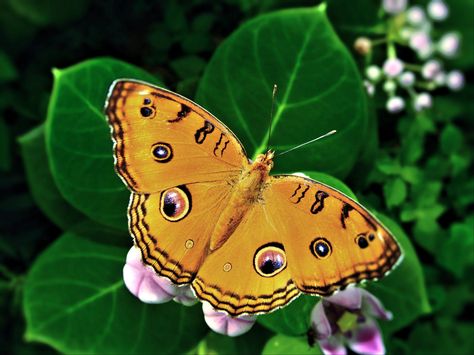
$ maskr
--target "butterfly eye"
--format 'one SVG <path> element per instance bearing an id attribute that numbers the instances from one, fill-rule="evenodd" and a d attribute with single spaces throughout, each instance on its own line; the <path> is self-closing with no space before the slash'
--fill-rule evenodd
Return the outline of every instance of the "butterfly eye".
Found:
<path id="1" fill-rule="evenodd" d="M 185 186 L 180 186 L 163 191 L 161 196 L 160 209 L 162 216 L 167 220 L 171 222 L 175 222 L 180 220 L 187 216 L 191 209 L 191 196 Z"/>
<path id="2" fill-rule="evenodd" d="M 324 238 L 317 238 L 312 241 L 312 242 L 310 246 L 311 253 L 316 257 L 320 259 L 324 259 L 328 257 L 332 252 L 332 248 L 330 243 L 329 242 L 329 241 Z"/>
<path id="3" fill-rule="evenodd" d="M 362 249 L 364 249 L 368 247 L 369 245 L 369 241 L 368 241 L 366 236 L 362 234 L 360 235 L 358 235 L 355 240 L 356 244 Z M 368 239 L 372 241 L 374 238 L 373 234 L 370 234 Z"/>
<path id="4" fill-rule="evenodd" d="M 168 144 L 163 142 L 155 143 L 152 147 L 152 153 L 154 157 L 157 162 L 163 163 L 167 162 L 171 160 L 173 156 L 173 152 L 171 147 L 172 146 Z"/>
<path id="5" fill-rule="evenodd" d="M 286 255 L 284 251 L 283 245 L 276 243 L 272 243 L 263 246 L 258 249 L 254 257 L 254 266 L 257 273 L 264 277 L 271 277 L 277 274 L 283 270 L 286 266 Z"/>

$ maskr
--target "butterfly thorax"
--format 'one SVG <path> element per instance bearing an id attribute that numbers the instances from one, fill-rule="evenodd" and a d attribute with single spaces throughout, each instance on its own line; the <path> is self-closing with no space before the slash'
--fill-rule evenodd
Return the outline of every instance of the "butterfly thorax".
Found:
<path id="1" fill-rule="evenodd" d="M 258 155 L 255 161 L 243 169 L 238 179 L 233 183 L 233 187 L 231 191 L 231 196 L 220 216 L 212 234 L 209 247 L 211 252 L 217 249 L 224 244 L 226 240 L 230 237 L 242 221 L 244 217 L 252 207 L 262 199 L 260 197 L 269 176 L 269 173 L 273 166 L 273 158 L 274 154 L 271 150 L 266 153 Z"/>

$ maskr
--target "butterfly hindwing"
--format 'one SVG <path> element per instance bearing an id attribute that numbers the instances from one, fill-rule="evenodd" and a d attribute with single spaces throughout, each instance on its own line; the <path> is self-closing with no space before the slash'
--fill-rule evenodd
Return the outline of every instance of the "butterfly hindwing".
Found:
<path id="1" fill-rule="evenodd" d="M 154 268 L 157 273 L 168 278 L 178 284 L 186 284 L 191 282 L 206 256 L 210 236 L 219 215 L 215 211 L 223 209 L 228 200 L 230 188 L 225 182 L 214 183 L 198 183 L 178 186 L 153 194 L 140 194 L 132 193 L 129 206 L 129 228 L 134 238 L 135 244 L 141 249 L 144 262 Z"/>

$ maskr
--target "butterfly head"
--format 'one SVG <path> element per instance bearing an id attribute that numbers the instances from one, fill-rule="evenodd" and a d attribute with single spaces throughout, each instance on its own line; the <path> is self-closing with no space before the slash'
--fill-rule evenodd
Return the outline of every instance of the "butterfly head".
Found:
<path id="1" fill-rule="evenodd" d="M 252 166 L 252 170 L 256 170 L 261 171 L 268 173 L 273 168 L 273 164 L 274 152 L 275 151 L 269 150 L 264 154 L 260 154 L 257 156 L 255 161 Z"/>

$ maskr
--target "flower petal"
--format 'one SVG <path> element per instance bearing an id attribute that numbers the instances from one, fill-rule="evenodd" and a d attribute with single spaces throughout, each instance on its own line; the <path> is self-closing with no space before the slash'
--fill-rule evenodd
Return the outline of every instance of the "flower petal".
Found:
<path id="1" fill-rule="evenodd" d="M 140 250 L 136 247 L 132 247 L 128 252 L 126 262 L 123 269 L 123 275 L 124 283 L 131 293 L 145 303 L 162 303 L 167 302 L 173 298 L 176 293 L 176 286 L 171 283 L 168 279 L 158 276 L 153 269 L 147 266 L 142 263 Z"/>
<path id="2" fill-rule="evenodd" d="M 191 306 L 197 303 L 199 301 L 198 300 L 194 294 L 190 286 L 181 286 L 177 288 L 177 293 L 173 300 L 186 306 Z"/>
<path id="3" fill-rule="evenodd" d="M 325 298 L 325 300 L 343 307 L 348 309 L 352 311 L 361 309 L 362 303 L 362 296 L 361 289 L 357 287 L 353 286 L 348 286 L 345 290 L 337 292 L 331 296 Z"/>
<path id="4" fill-rule="evenodd" d="M 364 289 L 360 289 L 362 297 L 362 312 L 380 319 L 386 320 L 390 320 L 394 317 L 391 312 L 386 310 L 380 300 L 373 295 L 369 292 Z"/>
<path id="5" fill-rule="evenodd" d="M 343 343 L 339 337 L 333 336 L 326 339 L 320 340 L 318 342 L 321 348 L 321 349 L 325 355 L 346 355 L 347 351 Z"/>
<path id="6" fill-rule="evenodd" d="M 205 320 L 208 325 L 213 331 L 217 333 L 222 334 L 233 337 L 238 336 L 245 333 L 251 329 L 256 320 L 256 316 L 249 316 L 231 317 L 224 313 L 216 311 L 209 303 L 203 301 L 203 311 Z"/>
<path id="7" fill-rule="evenodd" d="M 311 316 L 311 321 L 312 325 L 316 332 L 316 339 L 326 339 L 330 337 L 332 333 L 332 329 L 329 321 L 325 313 L 323 302 L 324 302 L 322 298 L 315 306 L 312 311 Z"/>
<path id="8" fill-rule="evenodd" d="M 351 332 L 351 336 L 347 338 L 348 344 L 352 351 L 362 354 L 377 355 L 381 354 L 385 354 L 385 348 L 382 336 L 380 331 L 375 321 L 371 319 L 368 319 L 367 322 L 359 326 L 358 328 Z"/>

